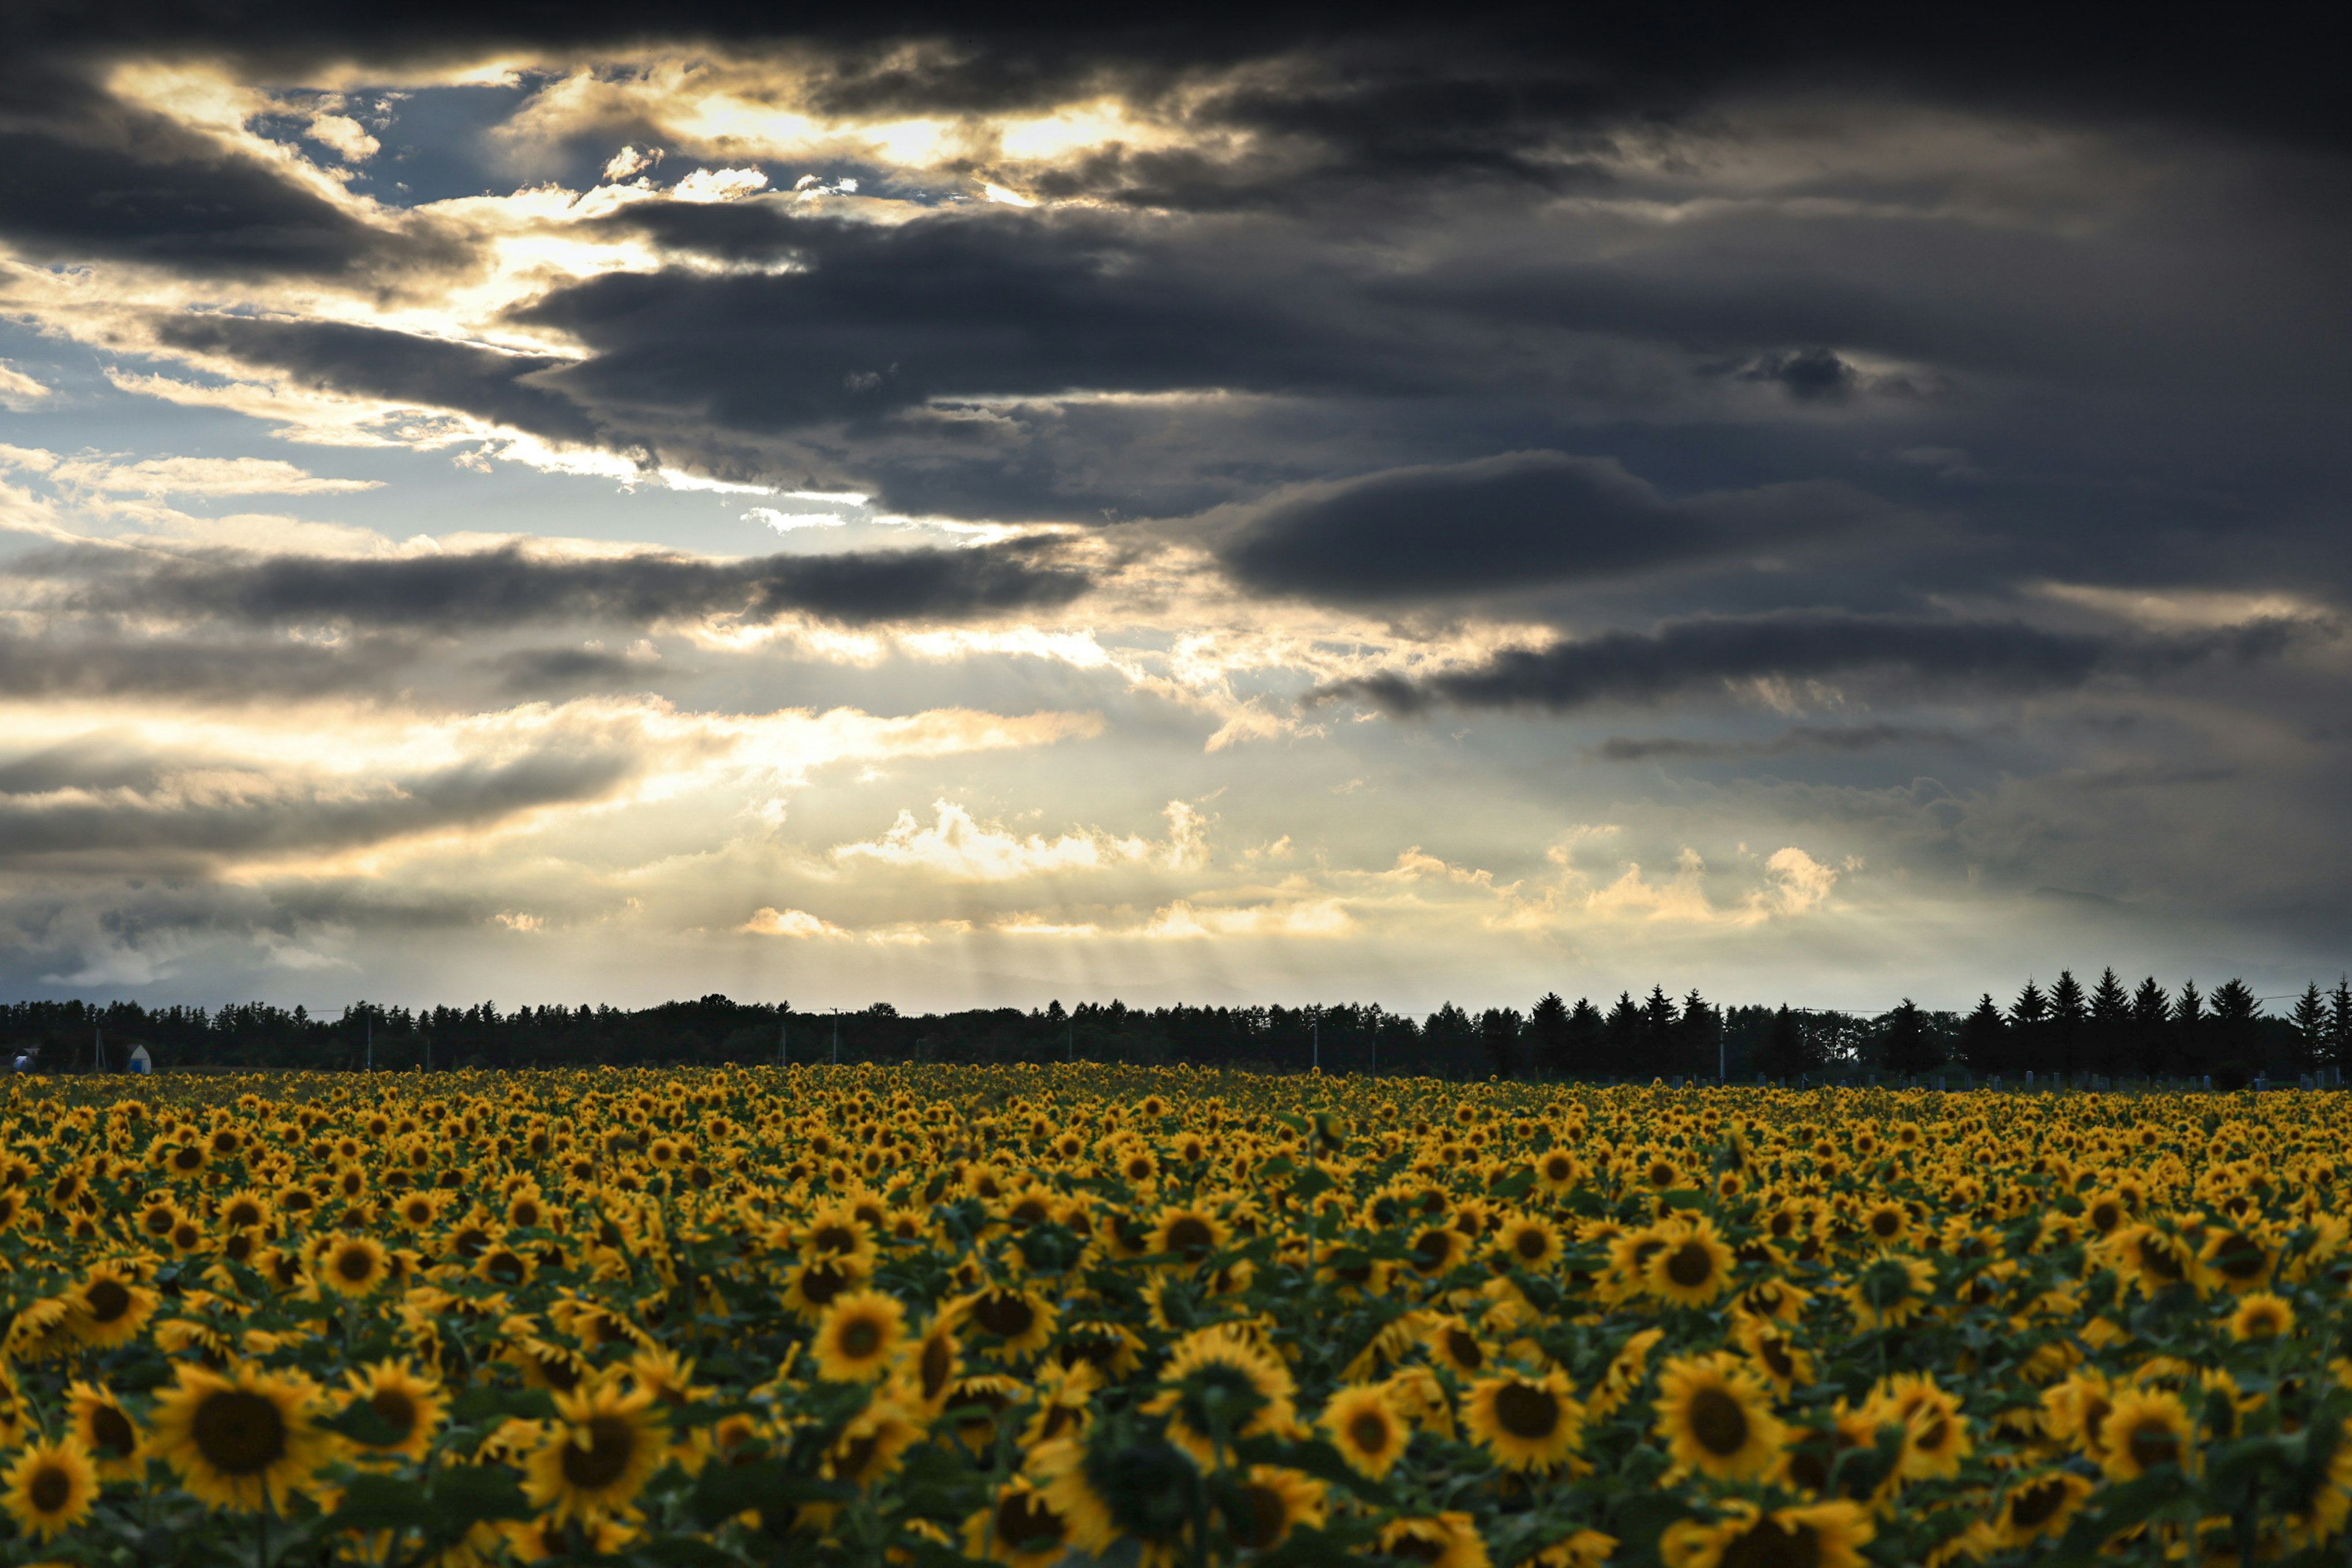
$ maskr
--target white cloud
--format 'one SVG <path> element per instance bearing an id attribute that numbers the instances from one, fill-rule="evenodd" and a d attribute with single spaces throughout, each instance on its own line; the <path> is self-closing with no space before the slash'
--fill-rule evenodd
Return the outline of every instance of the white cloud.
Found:
<path id="1" fill-rule="evenodd" d="M 634 145 L 625 145 L 603 167 L 603 177 L 608 181 L 624 180 L 639 174 L 656 163 L 666 155 L 663 149 L 656 147 L 641 150 Z"/>
<path id="2" fill-rule="evenodd" d="M 816 939 L 838 939 L 848 935 L 841 928 L 809 912 L 795 909 L 778 910 L 772 907 L 761 907 L 737 930 L 746 933 L 788 937 L 797 940 Z"/>
<path id="3" fill-rule="evenodd" d="M 712 204 L 738 200 L 764 189 L 769 183 L 768 176 L 757 168 L 719 168 L 698 170 L 680 180 L 671 192 L 673 199 L 698 204 Z"/>
<path id="4" fill-rule="evenodd" d="M 15 369 L 5 361 L 0 361 L 0 407 L 14 412 L 25 412 L 51 395 L 49 389 L 33 378 Z"/>
<path id="5" fill-rule="evenodd" d="M 744 521 L 759 521 L 778 533 L 787 533 L 806 528 L 843 526 L 846 520 L 837 513 L 787 513 L 771 507 L 753 507 L 744 514 Z"/>
<path id="6" fill-rule="evenodd" d="M 980 882 L 1003 881 L 1044 874 L 1092 870 L 1142 862 L 1151 858 L 1153 846 L 1139 837 L 1118 838 L 1096 831 L 1066 834 L 1049 840 L 1039 835 L 1017 836 L 998 827 L 982 826 L 961 806 L 941 799 L 934 803 L 935 821 L 927 827 L 903 808 L 890 829 L 875 840 L 836 846 L 830 853 L 836 861 L 864 860 L 902 868 L 919 868 L 956 880 Z"/>
<path id="7" fill-rule="evenodd" d="M 321 478 L 280 459 L 172 457 L 123 465 L 92 458 L 60 462 L 48 471 L 58 484 L 112 493 L 209 495 L 352 493 L 382 488 L 382 481 Z"/>
<path id="8" fill-rule="evenodd" d="M 341 114 L 320 113 L 310 117 L 308 129 L 309 137 L 334 150 L 345 163 L 356 164 L 374 156 L 380 149 L 379 142 L 354 120 Z"/>

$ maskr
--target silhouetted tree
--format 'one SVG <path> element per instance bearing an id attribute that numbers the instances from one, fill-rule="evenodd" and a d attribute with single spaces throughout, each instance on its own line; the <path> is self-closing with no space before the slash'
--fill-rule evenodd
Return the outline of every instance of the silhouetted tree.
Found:
<path id="1" fill-rule="evenodd" d="M 2294 1031 L 2298 1071 L 2313 1072 L 2321 1063 L 2327 1046 L 2328 1006 L 2325 996 L 2315 982 L 2309 983 L 2290 1014 L 2290 1022 Z"/>
<path id="2" fill-rule="evenodd" d="M 1757 1068 L 1769 1079 L 1792 1080 L 1815 1069 L 1820 1064 L 1811 1051 L 1801 1018 L 1784 1003 L 1775 1013 L 1758 1056 Z"/>
<path id="3" fill-rule="evenodd" d="M 1567 1046 L 1568 1071 L 1582 1074 L 1601 1074 L 1607 1069 L 1606 1052 L 1607 1025 L 1601 1014 L 1586 999 L 1580 997 L 1570 1011 L 1567 1024 Z"/>
<path id="4" fill-rule="evenodd" d="M 1521 1016 L 1513 1008 L 1493 1008 L 1484 1012 L 1479 1018 L 1479 1033 L 1494 1073 L 1506 1079 L 1517 1076 L 1517 1047 L 1522 1026 Z"/>
<path id="5" fill-rule="evenodd" d="M 2044 1037 L 2048 1023 L 2048 999 L 2034 981 L 2030 978 L 2009 1011 L 2009 1065 L 2019 1070 L 2042 1071 L 2048 1068 Z"/>
<path id="6" fill-rule="evenodd" d="M 2352 980 L 2340 975 L 2338 985 L 2331 994 L 2327 1035 L 2327 1063 L 2340 1069 L 2352 1063 Z"/>
<path id="7" fill-rule="evenodd" d="M 2052 1067 L 2069 1075 L 2080 1069 L 2088 1015 L 2084 992 L 2069 970 L 2063 970 L 2049 994 L 2050 1017 L 2049 1030 L 2053 1049 Z"/>
<path id="8" fill-rule="evenodd" d="M 1881 1057 L 1888 1071 L 1907 1076 L 1930 1070 L 1942 1063 L 1941 1043 L 1934 1034 L 1925 1013 L 1907 996 L 1886 1016 Z"/>
<path id="9" fill-rule="evenodd" d="M 2259 1003 L 2243 980 L 2234 977 L 2215 989 L 2210 1000 L 2213 1015 L 2210 1027 L 2211 1068 L 2217 1087 L 2240 1088 L 2253 1076 L 2257 1051 L 2253 1026 Z"/>
<path id="10" fill-rule="evenodd" d="M 1675 1005 L 1660 985 L 1654 985 L 1653 991 L 1642 1006 L 1642 1035 L 1645 1056 L 1643 1071 L 1654 1074 L 1676 1070 L 1673 1027 L 1676 1020 Z"/>
<path id="11" fill-rule="evenodd" d="M 1534 1058 L 1540 1070 L 1561 1075 L 1570 1070 L 1569 1008 L 1557 993 L 1549 992 L 1533 1006 L 1528 1019 L 1528 1033 Z"/>
<path id="12" fill-rule="evenodd" d="M 2009 1065 L 2009 1024 L 1989 993 L 1983 994 L 1977 1007 L 1962 1023 L 1959 1042 L 1960 1055 L 1974 1074 L 1990 1074 L 2003 1070 Z"/>
<path id="13" fill-rule="evenodd" d="M 2089 1064 L 2102 1073 L 2114 1074 L 2123 1067 L 2131 1018 L 2131 1001 L 2112 967 L 2105 967 L 2089 997 Z"/>
<path id="14" fill-rule="evenodd" d="M 2204 1001 L 2192 978 L 2184 982 L 2174 1001 L 2170 1030 L 2171 1041 L 2170 1057 L 2178 1070 L 2195 1076 L 2210 1071 L 2206 1041 L 2207 1020 Z"/>
<path id="15" fill-rule="evenodd" d="M 1481 1047 L 1480 1029 L 1464 1010 L 1448 1001 L 1428 1017 L 1422 1028 L 1424 1054 L 1444 1069 L 1468 1070 Z"/>
<path id="16" fill-rule="evenodd" d="M 1694 988 L 1685 999 L 1672 1030 L 1678 1058 L 1685 1070 L 1700 1077 L 1716 1077 L 1721 1065 L 1718 1053 L 1723 1026 L 1720 1014 Z"/>
<path id="17" fill-rule="evenodd" d="M 2133 1061 L 2139 1070 L 2152 1078 L 2171 1069 L 2171 1002 L 2167 991 L 2153 976 L 2146 977 L 2134 993 L 2132 1005 Z"/>

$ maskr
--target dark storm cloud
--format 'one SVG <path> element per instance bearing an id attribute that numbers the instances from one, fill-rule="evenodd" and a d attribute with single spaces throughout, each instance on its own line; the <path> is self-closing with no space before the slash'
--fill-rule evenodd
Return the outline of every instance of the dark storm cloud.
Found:
<path id="1" fill-rule="evenodd" d="M 518 648 L 487 662 L 503 688 L 516 693 L 541 693 L 556 690 L 610 690 L 644 687 L 661 668 L 657 661 L 583 647 Z"/>
<path id="2" fill-rule="evenodd" d="M 307 789 L 258 771 L 218 764 L 204 769 L 194 785 L 182 786 L 173 769 L 157 764 L 147 779 L 105 791 L 74 790 L 69 797 L 0 790 L 0 861 L 166 857 L 192 860 L 218 855 L 343 849 L 419 833 L 485 826 L 533 808 L 604 798 L 634 773 L 639 765 L 625 748 L 541 749 L 505 763 L 471 762 L 411 776 L 371 781 L 362 788 L 337 779 Z"/>
<path id="3" fill-rule="evenodd" d="M 383 329 L 338 322 L 274 320 L 209 314 L 162 319 L 155 325 L 156 340 L 170 348 L 227 358 L 283 374 L 294 382 L 326 391 L 446 408 L 563 442 L 592 442 L 601 434 L 595 421 L 564 397 L 530 384 L 529 379 L 563 363 L 547 357 L 504 353 L 491 349 Z"/>
<path id="4" fill-rule="evenodd" d="M 1845 486 L 1815 483 L 1672 501 L 1610 459 L 1535 451 L 1505 454 L 1467 463 L 1391 469 L 1323 487 L 1266 505 L 1220 545 L 1219 556 L 1233 577 L 1256 591 L 1351 601 L 1395 600 L 1618 577 L 1669 566 L 1689 566 L 1848 534 L 1867 522 L 1891 523 L 1895 510 Z"/>
<path id="5" fill-rule="evenodd" d="M 1438 705 L 1567 710 L 1596 703 L 1654 704 L 1692 690 L 1739 680 L 1859 678 L 1916 698 L 1943 693 L 2023 692 L 2079 687 L 2104 674 L 2146 679 L 2206 661 L 2252 662 L 2276 658 L 2298 644 L 2334 635 L 2335 627 L 2313 621 L 2266 620 L 2221 630 L 2171 636 L 2106 636 L 2048 630 L 2011 621 L 1975 621 L 1805 610 L 1746 617 L 1707 617 L 1672 622 L 1651 633 L 1612 632 L 1542 649 L 1506 651 L 1483 667 L 1420 679 L 1384 675 L 1328 685 L 1318 697 L 1362 697 L 1396 714 L 1412 714 Z"/>
<path id="6" fill-rule="evenodd" d="M 1610 762 L 1706 761 L 1774 757 L 1815 751 L 1853 753 L 1895 745 L 1965 745 L 1967 738 L 1948 729 L 1879 722 L 1832 726 L 1794 726 L 1777 736 L 1753 740 L 1672 737 L 1610 737 L 1593 751 L 1596 756 Z"/>
<path id="7" fill-rule="evenodd" d="M 0 695 L 15 698 L 183 698 L 207 702 L 244 702 L 382 689 L 408 664 L 414 651 L 394 640 L 366 638 L 348 647 L 328 647 L 301 643 L 126 637 L 100 630 L 87 635 L 29 637 L 0 632 Z"/>
<path id="8" fill-rule="evenodd" d="M 959 550 L 914 549 L 814 555 L 778 555 L 732 562 L 652 552 L 598 558 L 548 558 L 513 547 L 384 560 L 213 552 L 175 558 L 147 557 L 134 569 L 117 552 L 58 553 L 17 563 L 20 577 L 75 581 L 71 602 L 85 612 L 167 614 L 269 626 L 336 622 L 367 628 L 454 633 L 562 619 L 641 624 L 727 614 L 762 623 L 795 612 L 848 624 L 971 618 L 1067 604 L 1092 585 L 1086 572 L 1059 562 L 1049 541 L 1020 541 Z"/>

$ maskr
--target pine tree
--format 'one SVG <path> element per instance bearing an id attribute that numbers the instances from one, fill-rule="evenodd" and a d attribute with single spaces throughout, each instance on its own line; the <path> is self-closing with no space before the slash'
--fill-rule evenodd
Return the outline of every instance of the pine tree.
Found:
<path id="1" fill-rule="evenodd" d="M 1882 1058 L 1888 1070 L 1906 1076 L 1931 1070 L 1942 1061 L 1941 1041 L 1934 1035 L 1925 1013 L 1907 996 L 1885 1018 Z"/>
<path id="2" fill-rule="evenodd" d="M 2089 998 L 2091 1056 L 2096 1069 L 2112 1075 L 2121 1068 L 2131 1015 L 2131 1002 L 2111 966 L 2104 970 Z"/>
<path id="3" fill-rule="evenodd" d="M 1643 1026 L 1643 1010 L 1624 991 L 1605 1020 L 1605 1033 L 1613 1072 L 1628 1073 L 1633 1070 L 1635 1056 L 1639 1049 Z"/>
<path id="4" fill-rule="evenodd" d="M 2295 1032 L 2298 1071 L 2312 1072 L 2320 1065 L 2326 1047 L 2327 1005 L 2324 994 L 2315 982 L 2308 984 L 2291 1012 L 2290 1021 Z"/>
<path id="5" fill-rule="evenodd" d="M 1606 1063 L 1605 1047 L 1607 1025 L 1601 1014 L 1586 999 L 1580 997 L 1570 1011 L 1567 1023 L 1568 1071 L 1591 1074 L 1603 1072 Z"/>
<path id="6" fill-rule="evenodd" d="M 2339 975 L 2339 984 L 2331 995 L 2328 1026 L 2328 1064 L 2340 1069 L 2352 1063 L 2352 979 Z"/>
<path id="7" fill-rule="evenodd" d="M 2088 1015 L 2084 991 L 2070 971 L 2063 969 L 2049 994 L 2050 1012 L 2050 1032 L 2055 1049 L 2053 1065 L 2062 1072 L 2070 1075 L 2082 1068 L 2081 1057 Z"/>
<path id="8" fill-rule="evenodd" d="M 2192 1076 L 2201 1075 L 2210 1070 L 2206 1056 L 2204 1000 L 2192 979 L 2185 981 L 2174 1001 L 2171 1023 L 2171 1057 L 2181 1071 Z"/>
<path id="9" fill-rule="evenodd" d="M 1974 1074 L 1987 1074 L 2000 1071 L 2008 1065 L 2008 1044 L 2009 1024 L 1989 993 L 1983 994 L 1978 1005 L 1962 1024 L 1959 1044 L 1961 1057 Z"/>
<path id="10" fill-rule="evenodd" d="M 2213 1017 L 2209 1030 L 2215 1072 L 2228 1077 L 2227 1087 L 2236 1089 L 2251 1079 L 2259 1064 L 2254 1023 L 2260 1006 L 2254 994 L 2242 979 L 2234 977 L 2215 989 L 2210 999 Z M 2218 1076 L 2216 1087 L 2224 1087 Z"/>
<path id="11" fill-rule="evenodd" d="M 1817 1066 L 1800 1019 L 1785 1003 L 1776 1012 L 1759 1054 L 1757 1068 L 1769 1079 L 1793 1080 Z"/>
<path id="12" fill-rule="evenodd" d="M 2143 1073 L 2153 1079 L 2168 1069 L 2171 1058 L 2169 1047 L 2171 1005 L 2169 995 L 2153 976 L 2146 977 L 2134 993 L 2131 1010 L 2134 1062 Z"/>
<path id="13" fill-rule="evenodd" d="M 1569 1070 L 1568 1007 L 1556 993 L 1548 992 L 1533 1007 L 1528 1020 L 1528 1032 L 1538 1068 L 1547 1073 L 1560 1074 Z"/>
<path id="14" fill-rule="evenodd" d="M 1679 1016 L 1674 1026 L 1676 1052 L 1685 1070 L 1702 1078 L 1717 1077 L 1720 1065 L 1718 1053 L 1722 1026 L 1720 1014 L 1694 988 L 1683 1001 Z"/>
<path id="15" fill-rule="evenodd" d="M 1517 1076 L 1519 1037 L 1523 1020 L 1514 1008 L 1487 1009 L 1479 1018 L 1479 1033 L 1495 1076 L 1507 1079 Z"/>

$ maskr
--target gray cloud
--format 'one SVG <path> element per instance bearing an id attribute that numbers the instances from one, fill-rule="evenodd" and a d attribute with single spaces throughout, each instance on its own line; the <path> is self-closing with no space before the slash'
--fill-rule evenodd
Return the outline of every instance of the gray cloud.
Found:
<path id="1" fill-rule="evenodd" d="M 1026 540 L 958 550 L 921 549 L 772 556 L 732 562 L 654 552 L 589 558 L 535 556 L 518 547 L 384 559 L 206 552 L 178 557 L 144 556 L 131 568 L 120 552 L 58 552 L 17 563 L 18 576 L 71 581 L 70 603 L 82 612 L 172 614 L 269 626 L 336 622 L 369 628 L 455 632 L 563 619 L 641 624 L 727 613 L 761 623 L 794 612 L 853 625 L 910 619 L 966 619 L 1067 604 L 1092 585 L 1087 573 L 1058 559 L 1051 540 Z"/>
<path id="2" fill-rule="evenodd" d="M 1667 624 L 1651 634 L 1618 631 L 1540 649 L 1506 651 L 1483 668 L 1436 675 L 1419 681 L 1388 674 L 1327 686 L 1318 698 L 1360 696 L 1396 714 L 1416 713 L 1433 706 L 1526 707 L 1561 711 L 1601 702 L 1653 704 L 1697 689 L 1736 680 L 1861 678 L 1912 699 L 1938 693 L 2020 692 L 2078 687 L 2104 674 L 2147 679 L 2206 661 L 2249 662 L 2269 658 L 2335 629 L 2315 623 L 2271 620 L 2222 630 L 2172 636 L 2107 636 L 2045 630 L 2012 621 L 1974 621 L 1801 610 L 1746 617 L 1694 618 Z"/>
<path id="3" fill-rule="evenodd" d="M 1894 510 L 1848 487 L 1832 484 L 1782 486 L 1761 491 L 1670 500 L 1612 460 L 1534 450 L 1464 463 L 1387 470 L 1279 498 L 1225 539 L 1219 553 L 1228 572 L 1252 589 L 1344 600 L 1380 601 L 1609 579 L 1666 567 L 1714 563 L 1741 552 L 1773 552 L 1849 534 L 1866 521 L 1890 522 Z"/>
<path id="4" fill-rule="evenodd" d="M 1776 736 L 1753 740 L 1675 737 L 1610 737 L 1594 749 L 1594 755 L 1611 762 L 1703 761 L 1775 757 L 1812 751 L 1852 753 L 1894 745 L 1959 746 L 1968 743 L 1965 737 L 1948 728 L 1877 722 L 1838 726 L 1796 725 Z"/>
<path id="5" fill-rule="evenodd" d="M 71 635 L 30 637 L 0 632 L 0 693 L 16 699 L 181 697 L 210 702 L 236 703 L 383 689 L 414 658 L 414 649 L 399 639 L 370 637 L 336 648 L 292 642 L 171 637 L 142 637 L 97 627 L 80 627 Z"/>

